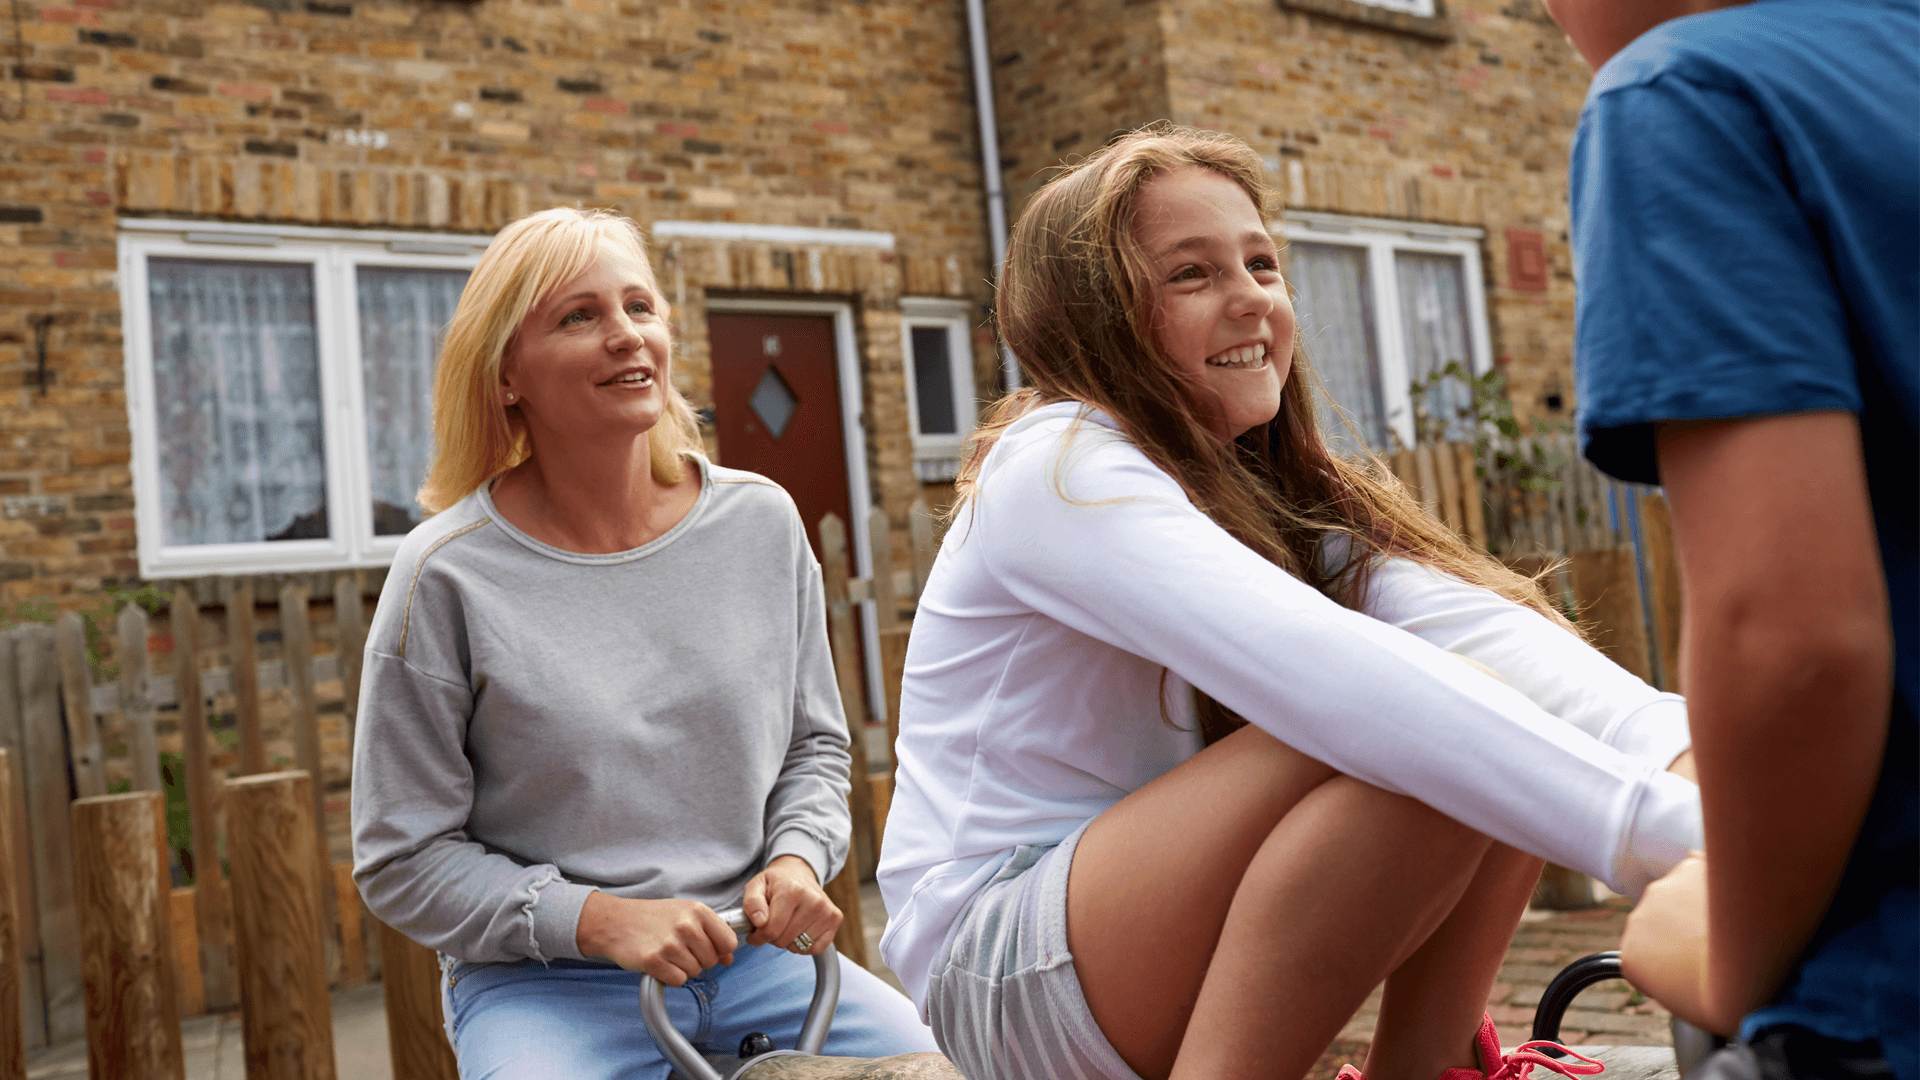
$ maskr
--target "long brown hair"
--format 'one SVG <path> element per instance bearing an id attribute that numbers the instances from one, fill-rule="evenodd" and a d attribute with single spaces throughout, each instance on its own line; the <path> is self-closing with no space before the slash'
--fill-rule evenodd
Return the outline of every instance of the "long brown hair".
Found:
<path id="1" fill-rule="evenodd" d="M 1009 425 L 1041 404 L 1074 400 L 1104 411 L 1153 463 L 1176 480 L 1198 509 L 1260 555 L 1345 607 L 1360 608 L 1380 557 L 1402 556 L 1489 590 L 1568 626 L 1535 581 L 1510 570 L 1427 515 L 1375 458 L 1352 462 L 1331 453 L 1319 428 L 1315 406 L 1316 382 L 1296 331 L 1291 368 L 1275 419 L 1225 444 L 1206 421 L 1216 410 L 1206 391 L 1181 378 L 1157 346 L 1152 328 L 1153 281 L 1131 227 L 1141 189 L 1166 172 L 1189 165 L 1209 169 L 1239 184 L 1265 219 L 1270 201 L 1261 160 L 1245 143 L 1229 135 L 1159 124 L 1126 134 L 1053 179 L 1034 196 L 1012 232 L 997 303 L 998 334 L 1020 361 L 1031 385 L 993 405 L 971 437 L 956 488 L 963 504 L 973 495 L 986 454 Z M 1201 731 L 1209 744 L 1246 722 L 1196 690 Z M 1325 540 L 1345 536 L 1349 556 L 1334 566 L 1323 555 Z"/>

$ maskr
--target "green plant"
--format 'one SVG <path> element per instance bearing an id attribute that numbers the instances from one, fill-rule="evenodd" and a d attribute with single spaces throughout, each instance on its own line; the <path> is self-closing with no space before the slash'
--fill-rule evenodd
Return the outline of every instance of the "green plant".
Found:
<path id="1" fill-rule="evenodd" d="M 191 884 L 195 876 L 189 808 L 185 784 L 185 763 L 182 754 L 161 753 L 161 777 L 164 796 L 168 845 L 176 854 L 177 859 L 186 876 L 186 883 Z"/>
<path id="2" fill-rule="evenodd" d="M 1504 374 L 1497 368 L 1473 376 L 1461 362 L 1452 359 L 1434 373 L 1410 383 L 1417 443 L 1447 438 L 1464 441 L 1470 435 L 1481 481 L 1521 492 L 1553 492 L 1563 485 L 1558 475 L 1571 459 L 1563 443 L 1572 424 L 1535 418 L 1529 430 L 1524 430 L 1516 417 Z"/>

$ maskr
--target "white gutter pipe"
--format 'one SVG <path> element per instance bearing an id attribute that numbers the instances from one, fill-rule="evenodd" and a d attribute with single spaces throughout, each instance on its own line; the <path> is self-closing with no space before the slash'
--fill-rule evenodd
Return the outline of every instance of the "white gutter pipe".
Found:
<path id="1" fill-rule="evenodd" d="M 997 292 L 1001 279 L 1006 253 L 1008 235 L 1005 204 L 983 0 L 966 0 L 969 40 L 981 137 L 981 152 L 986 189 L 988 220 L 992 253 L 993 283 Z M 1022 382 L 1017 360 L 1010 351 L 1002 346 L 1002 372 L 1005 391 L 1011 392 L 1020 388 Z"/>

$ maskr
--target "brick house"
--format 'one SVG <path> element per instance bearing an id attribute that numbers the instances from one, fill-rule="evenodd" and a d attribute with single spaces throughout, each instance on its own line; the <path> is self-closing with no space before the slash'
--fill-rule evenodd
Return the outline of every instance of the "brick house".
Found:
<path id="1" fill-rule="evenodd" d="M 908 504 L 921 493 L 941 503 L 974 408 L 1003 386 L 987 322 L 992 252 L 965 0 L 715 0 L 699 4 L 613 0 L 49 0 L 23 10 L 0 118 L 0 609 L 138 577 L 381 566 L 413 521 L 432 336 L 493 229 L 554 203 L 615 206 L 648 228 L 679 345 L 674 378 L 708 420 L 709 448 L 724 462 L 772 472 L 856 520 L 874 505 L 887 511 L 903 554 Z M 1264 156 L 1281 199 L 1303 323 L 1323 377 L 1370 442 L 1410 438 L 1408 382 L 1445 360 L 1504 365 L 1521 416 L 1570 416 L 1572 291 L 1565 237 L 1565 153 L 1589 72 L 1532 0 L 985 0 L 988 52 L 1010 217 L 1053 164 L 1096 149 L 1111 133 L 1160 118 L 1239 133 Z"/>

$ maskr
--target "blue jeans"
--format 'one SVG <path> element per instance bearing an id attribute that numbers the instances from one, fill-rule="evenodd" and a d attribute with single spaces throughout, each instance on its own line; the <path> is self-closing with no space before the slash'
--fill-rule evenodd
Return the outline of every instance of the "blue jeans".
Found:
<path id="1" fill-rule="evenodd" d="M 560 962 L 549 968 L 536 961 L 484 963 L 444 962 L 443 989 L 448 1031 L 465 1080 L 665 1080 L 671 1069 L 645 1029 L 638 1009 L 639 974 L 608 966 Z M 735 1052 L 744 1036 L 757 1031 L 769 1035 L 779 1049 L 795 1046 L 814 986 L 814 961 L 773 946 L 742 947 L 736 949 L 733 965 L 710 968 L 681 988 L 668 988 L 665 998 L 676 1028 L 703 1052 Z M 870 1057 L 938 1050 L 928 1028 L 921 1022 L 911 1001 L 874 975 L 841 958 L 842 989 L 824 1052 L 831 1056 Z"/>

